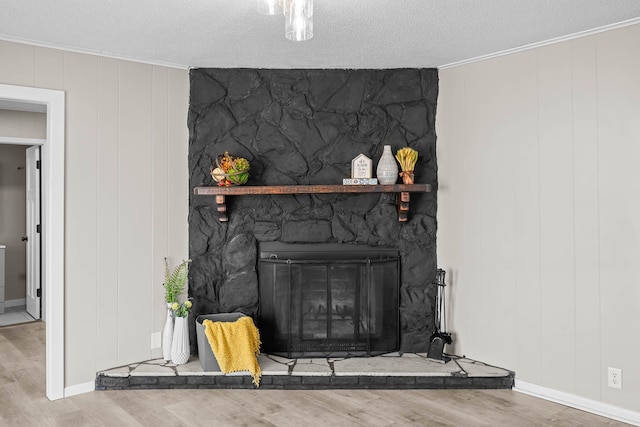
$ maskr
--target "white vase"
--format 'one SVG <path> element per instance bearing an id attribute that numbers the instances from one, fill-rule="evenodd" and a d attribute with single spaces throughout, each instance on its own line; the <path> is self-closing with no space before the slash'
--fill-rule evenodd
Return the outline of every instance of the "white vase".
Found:
<path id="1" fill-rule="evenodd" d="M 173 338 L 174 330 L 174 317 L 173 312 L 171 309 L 171 304 L 167 304 L 167 315 L 164 327 L 162 339 L 162 345 L 163 357 L 165 361 L 171 361 L 171 350 Z"/>
<path id="2" fill-rule="evenodd" d="M 178 365 L 185 364 L 189 360 L 190 352 L 189 332 L 188 327 L 187 317 L 180 317 L 176 316 L 174 326 L 173 339 L 171 349 L 171 363 Z"/>
<path id="3" fill-rule="evenodd" d="M 398 166 L 396 160 L 392 154 L 390 145 L 385 145 L 384 148 L 383 153 L 378 163 L 376 173 L 378 180 L 379 184 L 384 185 L 391 185 L 396 183 L 398 178 Z"/>

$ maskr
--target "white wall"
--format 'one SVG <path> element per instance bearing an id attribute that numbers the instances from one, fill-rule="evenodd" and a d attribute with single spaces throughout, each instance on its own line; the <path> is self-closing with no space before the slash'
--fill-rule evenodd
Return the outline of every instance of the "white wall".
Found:
<path id="1" fill-rule="evenodd" d="M 46 138 L 46 114 L 42 113 L 28 112 L 8 110 L 4 110 L 0 109 L 0 137 L 9 137 L 32 138 L 42 139 Z"/>
<path id="2" fill-rule="evenodd" d="M 440 94 L 437 117 L 439 178 L 438 235 L 438 264 L 451 273 L 450 328 L 455 335 L 455 352 L 514 370 L 516 379 L 640 412 L 640 341 L 637 330 L 640 318 L 640 24 L 548 46 L 440 71 Z M 623 369 L 623 391 L 607 388 L 607 366 Z"/>
<path id="3" fill-rule="evenodd" d="M 98 370 L 159 356 L 161 351 L 151 351 L 151 332 L 161 332 L 165 313 L 163 306 L 164 256 L 176 263 L 188 255 L 187 215 L 189 194 L 187 165 L 188 135 L 186 124 L 188 105 L 188 71 L 0 41 L 0 83 L 62 90 L 66 92 L 65 265 L 65 382 L 66 387 L 93 381 Z"/>
<path id="4" fill-rule="evenodd" d="M 6 245 L 5 257 L 5 286 L 4 301 L 24 299 L 26 295 L 26 245 L 21 239 L 26 233 L 26 146 L 0 144 L 0 245 Z M 0 136 L 2 128 L 0 124 Z"/>

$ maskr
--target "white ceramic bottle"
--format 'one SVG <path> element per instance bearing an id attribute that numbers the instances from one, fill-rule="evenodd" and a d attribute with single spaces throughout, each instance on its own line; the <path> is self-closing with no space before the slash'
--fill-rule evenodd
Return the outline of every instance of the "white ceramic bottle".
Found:
<path id="1" fill-rule="evenodd" d="M 166 361 L 171 361 L 171 350 L 173 338 L 174 323 L 174 319 L 173 312 L 171 309 L 171 304 L 167 303 L 167 315 L 163 333 L 162 341 L 163 357 Z"/>
<path id="2" fill-rule="evenodd" d="M 387 185 L 396 184 L 398 177 L 398 166 L 396 160 L 392 154 L 390 145 L 385 145 L 384 148 L 383 153 L 378 163 L 376 172 L 379 184 L 383 185 Z"/>

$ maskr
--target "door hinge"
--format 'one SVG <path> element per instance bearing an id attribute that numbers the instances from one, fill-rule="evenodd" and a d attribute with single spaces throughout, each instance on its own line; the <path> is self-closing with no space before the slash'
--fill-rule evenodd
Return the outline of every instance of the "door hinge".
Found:
<path id="1" fill-rule="evenodd" d="M 42 161 L 38 160 L 36 162 L 36 169 L 40 169 L 41 167 L 41 162 Z"/>
<path id="2" fill-rule="evenodd" d="M 41 288 L 38 288 L 36 292 L 36 295 L 37 297 L 41 297 Z"/>
<path id="3" fill-rule="evenodd" d="M 36 231 L 37 233 L 41 233 L 41 226 L 39 223 L 36 227 Z"/>

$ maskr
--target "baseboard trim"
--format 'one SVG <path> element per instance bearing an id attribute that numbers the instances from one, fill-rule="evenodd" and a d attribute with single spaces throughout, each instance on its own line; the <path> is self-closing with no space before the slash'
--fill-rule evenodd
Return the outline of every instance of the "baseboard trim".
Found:
<path id="1" fill-rule="evenodd" d="M 20 299 L 18 299 L 8 300 L 4 301 L 5 305 L 5 308 L 7 308 L 19 306 L 25 306 L 26 304 L 26 299 L 24 298 Z"/>
<path id="2" fill-rule="evenodd" d="M 632 411 L 609 404 L 556 390 L 521 381 L 516 379 L 513 390 L 519 392 L 581 410 L 640 427 L 640 413 Z"/>
<path id="3" fill-rule="evenodd" d="M 64 388 L 64 398 L 70 397 L 76 395 L 82 394 L 95 391 L 95 381 L 83 383 Z"/>

